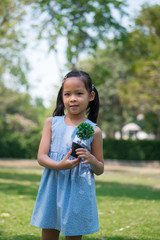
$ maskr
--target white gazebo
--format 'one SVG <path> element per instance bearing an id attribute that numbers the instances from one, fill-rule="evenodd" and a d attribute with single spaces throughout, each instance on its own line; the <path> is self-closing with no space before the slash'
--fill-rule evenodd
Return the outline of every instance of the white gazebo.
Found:
<path id="1" fill-rule="evenodd" d="M 138 125 L 134 123 L 130 123 L 126 124 L 124 127 L 123 125 L 122 131 L 122 135 L 124 139 L 126 139 L 130 138 L 135 139 L 137 138 L 136 133 L 137 135 L 137 132 L 141 131 L 141 127 Z"/>
<path id="2" fill-rule="evenodd" d="M 141 127 L 138 125 L 134 123 L 130 123 L 126 125 L 122 128 L 123 133 L 124 132 L 133 131 L 135 131 L 137 132 L 141 130 Z"/>

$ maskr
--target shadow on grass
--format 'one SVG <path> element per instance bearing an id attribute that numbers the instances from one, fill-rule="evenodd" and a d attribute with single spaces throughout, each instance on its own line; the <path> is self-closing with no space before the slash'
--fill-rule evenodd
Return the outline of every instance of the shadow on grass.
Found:
<path id="1" fill-rule="evenodd" d="M 0 174 L 0 178 L 3 179 L 20 181 L 24 181 L 37 182 L 37 181 L 39 182 L 41 178 L 41 175 L 40 175 L 33 173 L 34 174 L 28 173 L 24 173 L 14 172 L 10 172 L 4 171 L 6 172 L 1 172 Z"/>
<path id="2" fill-rule="evenodd" d="M 89 237 L 91 238 L 84 236 L 86 237 L 84 237 L 81 239 L 88 240 L 143 240 L 145 239 L 133 238 L 129 238 L 117 236 L 113 237 L 106 236 L 99 238 L 93 237 Z M 40 240 L 40 237 L 38 237 L 30 235 L 18 235 L 9 237 L 5 236 L 4 235 L 2 239 L 1 237 L 2 237 L 0 234 L 0 239 L 7 240 Z M 65 237 L 60 237 L 59 240 L 65 240 Z M 149 240 L 149 238 L 148 238 L 144 240 Z M 153 240 L 157 240 L 159 239 L 155 239 Z"/>
<path id="3" fill-rule="evenodd" d="M 87 237 L 83 239 L 85 240 L 140 240 L 142 239 L 133 238 L 119 237 L 120 236 L 113 237 L 104 236 L 104 237 L 98 238 L 94 238 L 94 237 L 89 238 Z"/>
<path id="4" fill-rule="evenodd" d="M 40 240 L 40 237 L 38 237 L 30 235 L 15 235 L 17 236 L 13 236 L 7 237 L 9 236 L 2 236 L 4 237 L 0 236 L 0 239 L 5 240 Z"/>
<path id="5" fill-rule="evenodd" d="M 28 196 L 32 199 L 35 199 L 37 195 L 38 189 L 38 185 L 36 184 L 25 185 L 21 184 L 17 184 L 13 182 L 14 183 L 1 183 L 0 186 L 0 191 L 1 191 L 6 194 L 9 195 L 23 195 Z"/>
<path id="6" fill-rule="evenodd" d="M 151 240 L 151 238 L 147 238 L 143 239 L 145 238 L 141 238 L 127 237 L 116 236 L 112 237 L 108 236 L 104 236 L 100 238 L 91 237 L 89 238 L 90 237 L 85 237 L 84 240 Z M 160 240 L 158 239 L 153 239 L 156 240 Z"/>
<path id="7" fill-rule="evenodd" d="M 110 182 L 96 181 L 96 193 L 97 197 L 99 196 L 106 197 L 108 196 L 117 198 L 118 197 L 125 197 L 135 199 L 156 200 L 160 199 L 160 189 L 154 189 L 154 188 L 150 186 L 146 186 L 138 184 L 127 184 L 115 182 Z"/>
<path id="8" fill-rule="evenodd" d="M 97 197 L 108 197 L 106 196 L 118 198 L 123 197 L 135 199 L 156 200 L 160 199 L 160 191 L 159 189 L 155 189 L 149 186 L 145 186 L 136 184 L 124 184 L 116 182 L 107 182 L 97 181 L 96 184 L 96 193 Z M 3 183 L 3 181 L 0 185 L 0 191 L 2 191 L 6 194 L 19 195 L 24 195 L 28 196 L 32 199 L 35 199 L 38 190 L 39 184 L 36 184 L 30 183 L 26 185 L 18 183 L 15 183 L 13 180 L 13 183 Z"/>
<path id="9" fill-rule="evenodd" d="M 35 199 L 37 195 L 38 187 L 40 183 L 41 175 L 28 173 L 10 172 L 5 171 L 0 173 L 0 179 L 2 179 L 2 181 L 0 185 L 0 191 L 1 191 L 6 194 L 11 195 L 24 195 L 28 196 L 32 199 Z M 18 181 L 21 183 L 16 183 L 16 181 Z M 6 182 L 9 181 L 11 182 Z"/>
<path id="10" fill-rule="evenodd" d="M 105 236 L 100 238 L 92 237 L 84 237 L 81 239 L 88 240 L 144 240 L 144 239 L 140 238 L 134 238 L 132 237 L 133 238 L 126 237 L 128 238 L 124 237 L 118 236 L 113 237 Z M 9 238 L 4 236 L 3 239 L 4 240 L 40 240 L 40 238 L 35 236 L 27 235 L 16 235 L 18 236 L 9 237 Z M 61 239 L 61 236 L 59 240 L 64 240 L 65 238 L 66 237 L 62 237 Z M 145 238 L 145 239 L 146 240 L 152 240 L 149 238 Z M 160 240 L 158 239 L 153 239 L 156 240 Z M 1 240 L 1 236 L 0 238 Z"/>
<path id="11" fill-rule="evenodd" d="M 98 181 L 97 179 L 96 184 L 96 193 L 97 197 L 108 197 L 106 196 L 118 198 L 119 197 L 125 197 L 135 199 L 156 200 L 160 199 L 160 189 L 155 189 L 151 186 L 147 186 L 138 184 L 131 184 L 115 182 L 110 182 Z M 2 191 L 6 194 L 23 195 L 29 196 L 31 199 L 35 199 L 40 181 L 41 175 L 36 174 L 24 173 L 15 173 L 17 172 L 12 173 L 6 172 L 1 172 L 0 177 L 2 181 L 0 185 L 0 191 Z M 7 180 L 11 180 L 8 183 Z M 16 181 L 20 181 L 17 184 Z"/>

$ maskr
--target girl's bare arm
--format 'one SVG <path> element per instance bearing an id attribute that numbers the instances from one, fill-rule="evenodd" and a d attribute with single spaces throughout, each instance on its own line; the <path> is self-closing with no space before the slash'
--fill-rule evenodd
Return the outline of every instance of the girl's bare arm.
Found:
<path id="1" fill-rule="evenodd" d="M 52 127 L 52 117 L 46 119 L 44 126 L 40 143 L 38 151 L 38 163 L 42 166 L 51 169 L 55 169 L 60 170 L 65 169 L 69 169 L 73 168 L 79 164 L 80 160 L 79 158 L 76 159 L 71 161 L 70 159 L 69 161 L 69 157 L 71 153 L 71 151 L 69 151 L 65 157 L 59 162 L 56 161 L 52 159 L 48 156 L 49 152 L 50 145 L 51 141 Z"/>

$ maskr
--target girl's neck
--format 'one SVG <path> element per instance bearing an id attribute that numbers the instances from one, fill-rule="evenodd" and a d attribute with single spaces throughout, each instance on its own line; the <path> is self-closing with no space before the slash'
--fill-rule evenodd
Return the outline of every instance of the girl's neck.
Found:
<path id="1" fill-rule="evenodd" d="M 65 116 L 65 121 L 67 125 L 76 126 L 77 126 L 82 122 L 86 121 L 86 117 L 84 115 L 80 117 L 79 115 L 79 117 L 75 116 L 71 116 L 67 113 Z"/>

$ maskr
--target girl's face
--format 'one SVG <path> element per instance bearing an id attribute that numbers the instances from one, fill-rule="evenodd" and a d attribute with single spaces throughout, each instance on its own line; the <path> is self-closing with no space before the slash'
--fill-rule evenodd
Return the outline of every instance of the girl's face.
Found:
<path id="1" fill-rule="evenodd" d="M 75 115 L 84 116 L 86 112 L 87 107 L 89 103 L 89 102 L 93 100 L 95 95 L 94 91 L 93 90 L 90 94 L 87 90 L 83 81 L 78 77 L 73 77 L 65 79 L 63 87 L 63 101 L 64 105 L 67 110 L 71 115 Z"/>

